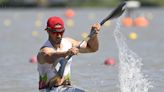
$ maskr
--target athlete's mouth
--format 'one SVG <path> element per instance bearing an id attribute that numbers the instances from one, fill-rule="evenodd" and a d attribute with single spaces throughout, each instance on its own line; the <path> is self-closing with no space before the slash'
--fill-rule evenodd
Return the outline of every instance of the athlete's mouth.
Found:
<path id="1" fill-rule="evenodd" d="M 56 43 L 60 43 L 61 42 L 61 38 L 57 38 L 56 41 Z"/>

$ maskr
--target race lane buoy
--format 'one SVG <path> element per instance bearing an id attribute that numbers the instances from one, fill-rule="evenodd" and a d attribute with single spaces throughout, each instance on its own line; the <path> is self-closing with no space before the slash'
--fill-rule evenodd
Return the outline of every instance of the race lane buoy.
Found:
<path id="1" fill-rule="evenodd" d="M 109 27 L 110 25 L 110 21 L 108 21 L 110 20 L 106 21 L 104 25 L 105 27 Z"/>
<path id="2" fill-rule="evenodd" d="M 38 31 L 32 31 L 32 33 L 31 33 L 33 37 L 37 37 L 39 35 Z"/>
<path id="3" fill-rule="evenodd" d="M 38 19 L 38 20 L 35 21 L 35 27 L 39 27 L 38 28 L 42 26 L 42 21 Z"/>
<path id="4" fill-rule="evenodd" d="M 69 19 L 67 20 L 66 21 L 66 25 L 70 28 L 74 27 L 75 24 L 74 21 L 75 20 Z"/>
<path id="5" fill-rule="evenodd" d="M 133 25 L 133 21 L 132 18 L 128 17 L 125 17 L 124 19 L 123 17 L 122 24 L 127 27 L 131 27 Z"/>
<path id="6" fill-rule="evenodd" d="M 75 14 L 74 10 L 72 9 L 67 9 L 65 13 L 65 16 L 68 18 L 73 18 Z"/>
<path id="7" fill-rule="evenodd" d="M 29 62 L 35 64 L 33 63 L 37 63 L 37 57 L 36 56 L 32 56 L 29 61 Z"/>
<path id="8" fill-rule="evenodd" d="M 136 40 L 138 36 L 137 33 L 133 32 L 132 31 L 129 35 L 129 39 L 134 40 Z"/>
<path id="9" fill-rule="evenodd" d="M 134 20 L 134 24 L 137 26 L 142 27 L 147 27 L 148 25 L 148 20 L 144 17 L 138 16 L 140 17 L 138 17 Z"/>
<path id="10" fill-rule="evenodd" d="M 105 65 L 115 65 L 115 60 L 112 58 L 107 58 L 104 62 Z"/>
<path id="11" fill-rule="evenodd" d="M 12 21 L 9 19 L 5 19 L 3 23 L 5 25 L 3 26 L 10 27 L 12 25 Z"/>

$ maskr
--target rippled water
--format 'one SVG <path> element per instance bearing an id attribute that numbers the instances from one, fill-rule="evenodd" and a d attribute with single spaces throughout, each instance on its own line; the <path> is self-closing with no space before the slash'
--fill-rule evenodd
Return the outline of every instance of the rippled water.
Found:
<path id="1" fill-rule="evenodd" d="M 7 92 L 38 92 L 37 85 L 38 79 L 38 75 L 36 67 L 36 64 L 29 63 L 29 59 L 36 54 L 41 45 L 43 44 L 47 37 L 46 33 L 44 30 L 46 23 L 46 21 L 49 16 L 56 15 L 61 16 L 67 23 L 67 19 L 64 15 L 65 9 L 60 9 L 53 8 L 49 9 L 0 9 L 0 43 L 1 41 L 0 50 L 1 54 L 0 59 L 1 64 L 0 65 L 0 91 Z M 72 78 L 73 84 L 86 89 L 90 92 L 120 92 L 119 77 L 119 50 L 115 41 L 113 32 L 115 28 L 116 24 L 116 20 L 112 20 L 110 23 L 110 26 L 103 26 L 102 31 L 99 35 L 100 41 L 100 48 L 98 52 L 91 54 L 81 54 L 78 56 L 74 56 L 74 60 L 72 64 Z M 142 73 L 146 75 L 152 83 L 154 87 L 148 91 L 151 92 L 163 92 L 164 88 L 164 77 L 164 68 L 163 57 L 164 53 L 163 34 L 163 24 L 164 20 L 163 17 L 164 13 L 162 8 L 157 8 L 153 9 L 142 9 L 135 11 L 136 15 L 142 13 L 149 14 L 149 16 L 152 11 L 153 18 L 150 22 L 149 26 L 144 28 L 136 27 L 131 27 L 127 28 L 122 26 L 120 30 L 127 39 L 126 41 L 129 48 L 136 53 L 142 58 L 143 65 L 142 66 Z M 75 26 L 71 28 L 68 26 L 66 26 L 66 32 L 65 36 L 70 36 L 79 40 L 82 40 L 81 33 L 85 32 L 89 33 L 90 27 L 93 23 L 98 22 L 107 15 L 110 11 L 110 9 L 75 9 L 75 17 L 73 18 Z M 113 66 L 107 66 L 103 64 L 105 59 L 109 57 L 115 58 L 117 64 Z M 135 32 L 138 34 L 138 38 L 136 40 L 132 40 L 127 37 L 130 32 Z"/>

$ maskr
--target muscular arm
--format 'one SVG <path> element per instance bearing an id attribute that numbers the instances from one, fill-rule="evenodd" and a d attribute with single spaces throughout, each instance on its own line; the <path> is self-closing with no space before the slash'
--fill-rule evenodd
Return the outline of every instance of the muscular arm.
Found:
<path id="1" fill-rule="evenodd" d="M 85 41 L 83 45 L 80 47 L 79 52 L 81 53 L 85 53 L 96 52 L 97 51 L 99 46 L 97 45 L 99 45 L 97 35 L 96 33 L 93 37 L 94 38 L 92 38 L 87 42 Z M 67 38 L 68 40 L 72 42 L 73 47 L 77 47 L 81 42 L 82 41 L 78 41 L 71 38 Z"/>
<path id="2" fill-rule="evenodd" d="M 82 53 L 96 52 L 97 51 L 99 47 L 99 43 L 97 35 L 98 34 L 94 34 L 87 42 L 83 42 L 85 43 L 80 47 L 79 52 Z M 91 28 L 91 31 L 96 31 L 94 32 L 98 33 L 99 30 L 100 32 L 100 27 L 101 27 L 99 23 L 94 24 Z M 72 42 L 73 46 L 77 47 L 80 43 L 80 41 L 77 41 L 73 39 L 69 38 L 68 39 Z"/>
<path id="3" fill-rule="evenodd" d="M 96 52 L 97 51 L 99 47 L 99 43 L 98 39 L 97 34 L 94 34 L 93 37 L 88 40 L 87 44 L 87 48 L 89 48 L 91 52 Z"/>
<path id="4" fill-rule="evenodd" d="M 54 60 L 55 62 L 57 58 L 61 57 L 65 57 L 69 54 L 68 53 L 67 51 L 63 52 L 56 52 L 51 48 L 45 47 L 41 49 L 37 56 L 38 62 L 41 63 L 54 63 Z"/>
<path id="5" fill-rule="evenodd" d="M 86 42 L 80 47 L 79 52 L 81 53 L 85 53 L 96 52 L 98 50 L 99 46 L 99 42 L 97 36 L 97 35 L 96 33 L 93 37 L 88 40 L 88 42 Z"/>

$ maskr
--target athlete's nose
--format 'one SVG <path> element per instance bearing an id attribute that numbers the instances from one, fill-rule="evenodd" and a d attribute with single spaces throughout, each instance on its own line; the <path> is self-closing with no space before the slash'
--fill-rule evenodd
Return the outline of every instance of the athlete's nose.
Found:
<path id="1" fill-rule="evenodd" d="M 57 33 L 57 37 L 61 37 L 63 36 L 59 33 Z"/>

